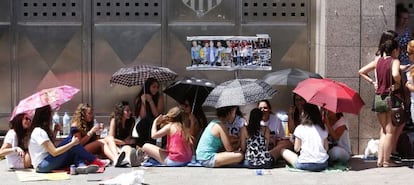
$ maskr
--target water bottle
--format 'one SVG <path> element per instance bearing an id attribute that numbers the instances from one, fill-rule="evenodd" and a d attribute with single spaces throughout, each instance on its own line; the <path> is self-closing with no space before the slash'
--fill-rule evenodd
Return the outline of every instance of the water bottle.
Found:
<path id="1" fill-rule="evenodd" d="M 53 131 L 55 129 L 56 125 L 60 123 L 60 117 L 57 112 L 54 112 L 54 114 L 52 118 L 53 122 Z M 56 134 L 56 135 L 60 135 L 59 130 Z"/>
<path id="2" fill-rule="evenodd" d="M 108 134 L 108 129 L 105 127 L 104 127 L 101 132 L 100 135 L 101 133 L 100 138 L 105 138 Z"/>
<path id="3" fill-rule="evenodd" d="M 95 133 L 97 136 L 100 136 L 101 132 L 100 124 L 95 118 L 94 121 L 94 126 L 100 127 L 99 128 Z"/>
<path id="4" fill-rule="evenodd" d="M 162 138 L 157 138 L 156 140 L 156 144 L 158 147 L 162 147 Z"/>
<path id="5" fill-rule="evenodd" d="M 67 112 L 65 112 L 63 118 L 63 133 L 64 135 L 68 135 L 70 131 L 70 117 Z"/>

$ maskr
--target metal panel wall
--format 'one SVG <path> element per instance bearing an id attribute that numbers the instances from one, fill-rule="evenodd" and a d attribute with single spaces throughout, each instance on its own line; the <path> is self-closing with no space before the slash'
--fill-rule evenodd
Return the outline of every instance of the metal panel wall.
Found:
<path id="1" fill-rule="evenodd" d="M 73 86 L 82 89 L 83 78 L 85 71 L 82 70 L 83 63 L 88 63 L 82 57 L 82 32 L 83 0 L 61 0 L 57 1 L 37 0 L 18 0 L 14 2 L 14 12 L 13 17 L 16 23 L 13 29 L 16 39 L 13 44 L 15 48 L 13 66 L 16 72 L 16 76 L 12 81 L 16 86 L 14 103 L 17 104 L 19 100 L 24 98 L 41 89 L 52 87 L 65 84 Z M 85 92 L 83 90 L 75 96 L 73 100 L 63 105 L 59 111 L 61 115 L 63 111 L 73 112 L 77 105 L 81 100 Z"/>
<path id="2" fill-rule="evenodd" d="M 126 87 L 108 84 L 111 74 L 121 67 L 145 64 L 166 66 L 178 73 L 180 78 L 186 75 L 212 79 L 218 83 L 234 78 L 236 73 L 227 71 L 186 71 L 185 67 L 189 65 L 190 59 L 189 53 L 190 45 L 186 40 L 186 36 L 207 35 L 254 35 L 258 33 L 268 33 L 272 39 L 272 63 L 273 71 L 288 67 L 310 68 L 309 50 L 310 0 L 243 0 L 235 1 L 213 0 L 49 0 L 15 0 L 11 6 L 8 1 L 1 1 L 0 23 L 0 48 L 8 48 L 0 51 L 0 61 L 3 65 L 2 71 L 9 71 L 2 74 L 1 82 L 6 83 L 8 96 L 0 98 L 1 105 L 0 112 L 7 116 L 15 104 L 21 99 L 40 89 L 63 84 L 68 84 L 80 88 L 81 92 L 75 96 L 74 100 L 64 105 L 61 111 L 73 112 L 77 104 L 81 102 L 93 103 L 98 116 L 107 117 L 112 110 L 113 105 L 120 100 L 127 100 L 132 102 L 141 87 Z M 260 78 L 269 71 L 240 71 L 236 74 L 241 78 Z M 274 104 L 275 109 L 290 104 L 289 98 L 282 100 L 275 97 Z M 11 28 L 13 37 L 7 34 L 11 20 L 15 20 L 16 24 Z M 166 98 L 168 108 L 176 103 L 171 98 Z M 10 44 L 14 47 L 6 47 Z M 14 14 L 9 12 L 15 10 Z"/>
<path id="3" fill-rule="evenodd" d="M 7 123 L 11 111 L 12 101 L 11 103 L 12 97 L 12 83 L 11 51 L 12 53 L 11 47 L 12 35 L 10 31 L 11 29 L 11 21 L 10 17 L 11 11 L 11 4 L 10 0 L 6 0 L 4 1 L 0 1 L 0 67 L 0 84 L 2 92 L 2 96 L 0 96 L 0 123 Z M 0 130 L 8 129 L 8 124 L 0 124 Z"/>

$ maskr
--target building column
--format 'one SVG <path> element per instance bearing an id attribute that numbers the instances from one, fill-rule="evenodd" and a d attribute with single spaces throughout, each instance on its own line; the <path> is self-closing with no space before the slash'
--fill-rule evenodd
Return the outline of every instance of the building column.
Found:
<path id="1" fill-rule="evenodd" d="M 316 4 L 315 51 L 316 71 L 325 77 L 342 82 L 359 92 L 366 105 L 363 108 L 358 116 L 350 114 L 345 115 L 349 122 L 349 129 L 353 154 L 363 154 L 368 140 L 372 138 L 379 138 L 379 132 L 380 128 L 375 113 L 371 111 L 373 99 L 374 91 L 373 87 L 358 77 L 358 71 L 361 67 L 373 60 L 378 44 L 381 33 L 386 30 L 394 29 L 395 15 L 395 0 L 381 0 L 316 0 Z"/>

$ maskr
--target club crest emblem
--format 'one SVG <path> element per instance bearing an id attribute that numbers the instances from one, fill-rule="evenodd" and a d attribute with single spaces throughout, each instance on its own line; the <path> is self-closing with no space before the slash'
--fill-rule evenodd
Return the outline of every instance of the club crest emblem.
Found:
<path id="1" fill-rule="evenodd" d="M 223 0 L 182 0 L 183 3 L 189 8 L 194 11 L 197 15 L 197 16 L 201 17 L 208 13 L 210 11 L 217 7 L 222 1 Z"/>

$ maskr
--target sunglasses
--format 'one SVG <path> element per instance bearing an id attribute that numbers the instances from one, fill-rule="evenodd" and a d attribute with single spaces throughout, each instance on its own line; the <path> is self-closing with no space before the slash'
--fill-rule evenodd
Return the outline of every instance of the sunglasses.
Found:
<path id="1" fill-rule="evenodd" d="M 29 121 L 31 121 L 31 119 L 27 117 L 24 117 L 24 120 Z"/>
<path id="2" fill-rule="evenodd" d="M 408 53 L 407 51 L 406 55 L 409 56 L 413 55 L 414 53 Z"/>

